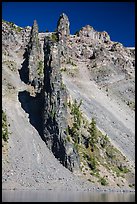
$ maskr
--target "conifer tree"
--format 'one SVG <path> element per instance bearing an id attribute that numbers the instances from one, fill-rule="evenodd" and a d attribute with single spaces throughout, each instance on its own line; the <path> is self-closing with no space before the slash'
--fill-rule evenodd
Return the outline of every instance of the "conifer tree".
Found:
<path id="1" fill-rule="evenodd" d="M 97 144 L 97 133 L 96 122 L 94 118 L 92 118 L 92 120 L 89 126 L 88 131 L 90 135 L 89 142 L 89 143 L 94 149 L 96 142 Z"/>

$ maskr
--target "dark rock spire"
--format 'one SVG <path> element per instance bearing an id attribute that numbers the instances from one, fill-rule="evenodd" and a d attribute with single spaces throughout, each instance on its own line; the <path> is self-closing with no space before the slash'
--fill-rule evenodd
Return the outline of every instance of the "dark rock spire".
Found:
<path id="1" fill-rule="evenodd" d="M 28 45 L 29 61 L 29 67 L 28 65 L 29 71 L 29 82 L 32 83 L 32 81 L 36 78 L 38 78 L 38 73 L 37 73 L 39 58 L 40 60 L 40 46 L 38 34 L 38 26 L 36 20 L 34 20 L 34 23 L 32 27 L 31 32 L 30 41 Z"/>
<path id="2" fill-rule="evenodd" d="M 60 50 L 59 52 L 60 47 L 58 43 L 59 42 L 54 42 L 50 39 L 45 37 L 44 48 L 44 61 L 44 76 L 45 74 L 44 81 L 44 100 L 43 123 L 43 131 L 45 139 L 45 141 L 47 145 L 52 151 L 56 158 L 58 158 L 63 165 L 72 171 L 79 169 L 79 160 L 78 155 L 73 146 L 73 144 L 67 141 L 67 126 L 68 128 L 67 119 L 67 93 L 66 88 L 62 81 L 62 78 L 60 70 Z"/>
<path id="3" fill-rule="evenodd" d="M 70 26 L 69 20 L 66 14 L 62 13 L 64 14 L 61 14 L 57 24 L 57 31 L 59 42 L 60 49 L 58 50 L 60 51 L 61 63 L 68 58 L 69 49 L 68 48 L 68 40 L 70 36 L 70 30 L 69 26 Z"/>
<path id="4" fill-rule="evenodd" d="M 69 36 L 70 35 L 70 31 L 69 26 L 70 25 L 69 20 L 66 14 L 62 13 L 64 14 L 61 14 L 59 19 L 58 22 L 57 26 L 57 30 L 59 34 L 59 39 L 62 39 Z"/>

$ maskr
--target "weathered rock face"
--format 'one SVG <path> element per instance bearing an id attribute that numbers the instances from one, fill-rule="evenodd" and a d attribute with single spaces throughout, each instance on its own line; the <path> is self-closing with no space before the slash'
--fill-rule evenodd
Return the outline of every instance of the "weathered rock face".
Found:
<path id="1" fill-rule="evenodd" d="M 65 37 L 68 37 L 70 35 L 70 31 L 69 26 L 70 25 L 69 20 L 66 14 L 62 13 L 64 14 L 60 15 L 60 17 L 58 21 L 57 28 L 57 30 L 59 34 L 59 39 L 61 39 Z"/>
<path id="2" fill-rule="evenodd" d="M 98 40 L 104 43 L 108 42 L 110 41 L 110 37 L 107 32 L 103 31 L 105 32 L 98 32 L 93 29 L 94 28 L 89 25 L 87 25 L 84 27 L 77 33 L 79 37 L 80 35 L 81 39 L 83 37 L 90 37 L 91 39 Z"/>
<path id="3" fill-rule="evenodd" d="M 36 20 L 34 20 L 34 23 L 32 27 L 30 40 L 28 46 L 28 56 L 29 60 L 28 58 L 29 63 L 28 67 L 29 73 L 29 83 L 34 84 L 34 86 L 38 86 L 38 80 L 41 76 L 43 71 L 42 68 L 43 70 L 43 65 L 41 57 L 41 46 L 39 41 L 38 30 L 38 26 Z"/>
<path id="4" fill-rule="evenodd" d="M 51 40 L 47 37 L 45 37 L 44 48 L 44 70 L 44 104 L 43 125 L 43 129 L 45 141 L 47 145 L 52 151 L 56 158 L 58 158 L 63 165 L 72 171 L 80 169 L 79 168 L 79 159 L 76 151 L 71 143 L 67 141 L 67 135 L 66 133 L 68 125 L 67 122 L 67 94 L 66 89 L 62 81 L 62 78 L 60 70 L 60 58 L 59 45 Z"/>
<path id="5" fill-rule="evenodd" d="M 70 49 L 69 54 L 72 59 L 71 60 L 75 60 L 75 62 L 80 60 L 85 61 L 89 70 L 91 74 L 91 80 L 94 80 L 97 84 L 101 85 L 105 85 L 108 83 L 114 82 L 116 79 L 119 80 L 126 78 L 134 77 L 135 67 L 135 56 L 134 49 L 129 49 L 125 47 L 120 43 L 111 41 L 109 35 L 105 32 L 98 32 L 94 30 L 91 26 L 88 25 L 84 27 L 75 35 L 70 35 L 70 37 L 68 41 L 69 49 Z"/>
<path id="6" fill-rule="evenodd" d="M 22 28 L 18 26 L 11 22 L 9 22 L 2 20 L 2 50 L 5 58 L 6 54 L 8 56 L 10 55 L 10 51 L 15 51 L 16 53 L 22 49 L 24 49 L 27 44 L 28 44 L 30 36 L 31 27 L 28 26 L 24 28 Z"/>
<path id="7" fill-rule="evenodd" d="M 59 42 L 60 47 L 59 51 L 60 51 L 61 62 L 65 61 L 69 52 L 68 45 L 68 40 L 70 35 L 70 31 L 69 26 L 70 25 L 68 17 L 67 18 L 66 14 L 63 13 L 60 17 L 57 24 L 57 31 Z"/>
<path id="8" fill-rule="evenodd" d="M 30 32 L 29 40 L 28 42 L 24 48 L 25 52 L 23 54 L 24 61 L 23 61 L 21 69 L 19 71 L 21 79 L 25 83 L 30 85 L 32 90 L 33 90 L 31 94 L 31 95 L 35 95 L 36 93 L 40 93 L 42 88 L 43 82 L 44 73 L 43 75 L 44 66 L 44 62 L 41 44 L 39 40 L 38 26 L 36 20 L 35 20 Z"/>

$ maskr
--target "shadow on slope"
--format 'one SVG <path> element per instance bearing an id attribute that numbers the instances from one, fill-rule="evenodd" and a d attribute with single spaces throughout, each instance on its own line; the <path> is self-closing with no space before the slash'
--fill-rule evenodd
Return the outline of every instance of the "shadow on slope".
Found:
<path id="1" fill-rule="evenodd" d="M 30 96 L 30 93 L 26 91 L 21 91 L 23 92 L 19 92 L 18 97 L 21 104 L 21 106 L 24 110 L 25 112 L 29 114 L 29 117 L 30 123 L 38 132 L 42 139 L 43 139 L 43 130 L 42 119 L 43 121 L 42 117 L 43 103 L 43 98 L 42 100 L 41 94 L 37 94 L 37 96 L 35 97 Z"/>
<path id="2" fill-rule="evenodd" d="M 55 157 L 60 160 L 61 163 L 65 166 L 67 166 L 66 161 L 65 155 L 65 150 L 62 139 L 61 142 L 58 137 L 59 133 L 58 124 L 56 121 L 57 120 L 52 119 L 49 117 L 46 124 L 47 132 L 46 131 L 46 136 L 49 135 L 49 139 L 46 137 L 45 136 L 44 138 L 43 129 L 43 107 L 44 103 L 43 101 L 42 94 L 36 94 L 38 95 L 34 97 L 29 95 L 31 94 L 25 90 L 26 91 L 19 92 L 18 97 L 21 104 L 21 106 L 25 112 L 29 114 L 29 121 L 32 126 L 37 130 L 41 138 L 48 146 L 49 147 L 48 143 L 49 141 L 52 145 L 51 144 L 51 149 Z"/>
<path id="3" fill-rule="evenodd" d="M 19 71 L 20 79 L 26 84 L 28 84 L 29 80 L 29 67 L 28 69 L 29 61 L 29 56 L 27 48 L 25 48 L 25 51 L 23 55 L 24 61 L 23 61 L 21 69 Z"/>

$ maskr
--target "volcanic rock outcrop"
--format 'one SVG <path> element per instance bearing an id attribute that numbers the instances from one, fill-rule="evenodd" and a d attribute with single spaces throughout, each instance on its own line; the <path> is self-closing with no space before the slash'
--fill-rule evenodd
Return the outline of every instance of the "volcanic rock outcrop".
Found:
<path id="1" fill-rule="evenodd" d="M 44 135 L 46 143 L 56 157 L 59 159 L 61 163 L 69 169 L 73 171 L 75 168 L 75 170 L 79 168 L 79 160 L 78 155 L 74 147 L 71 143 L 67 141 L 67 135 L 66 131 L 68 126 L 67 119 L 67 93 L 65 85 L 63 83 L 61 74 L 60 69 L 60 57 L 59 46 L 58 42 L 53 42 L 52 39 L 45 37 L 44 48 L 44 54 L 45 58 L 44 65 L 45 66 L 44 73 L 45 77 L 44 78 L 44 106 L 43 123 L 43 127 Z"/>
<path id="2" fill-rule="evenodd" d="M 57 33 L 59 42 L 58 42 L 60 47 L 59 49 L 60 55 L 60 59 L 61 63 L 65 61 L 67 61 L 68 54 L 69 52 L 68 41 L 70 36 L 70 32 L 69 25 L 70 25 L 68 17 L 67 18 L 66 14 L 63 13 L 62 16 L 61 14 L 57 24 Z"/>
<path id="3" fill-rule="evenodd" d="M 28 67 L 29 73 L 29 83 L 32 83 L 34 80 L 38 78 L 38 71 L 40 59 L 40 53 L 41 55 L 40 51 L 41 52 L 39 39 L 38 34 L 38 26 L 36 20 L 35 20 L 33 25 L 32 27 L 30 40 L 28 46 L 28 51 L 29 63 Z"/>

